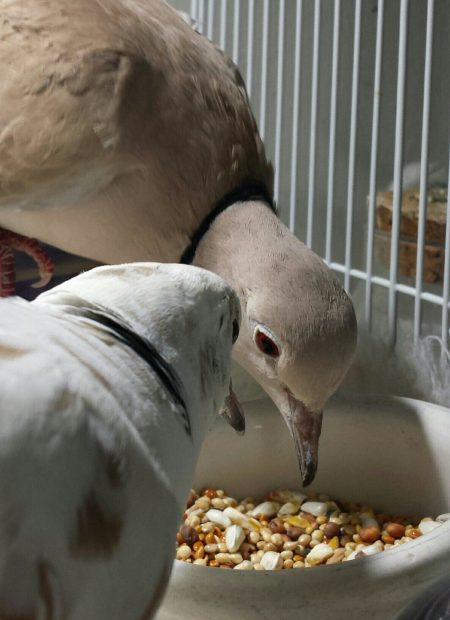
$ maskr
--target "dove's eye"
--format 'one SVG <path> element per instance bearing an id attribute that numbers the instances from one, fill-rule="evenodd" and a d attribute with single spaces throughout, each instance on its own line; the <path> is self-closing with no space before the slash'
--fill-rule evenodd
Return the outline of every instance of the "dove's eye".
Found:
<path id="1" fill-rule="evenodd" d="M 259 329 L 255 329 L 254 339 L 257 346 L 261 352 L 271 357 L 275 358 L 279 357 L 280 353 L 279 349 L 275 342 L 265 333 Z"/>
<path id="2" fill-rule="evenodd" d="M 237 320 L 235 320 L 233 321 L 232 330 L 232 343 L 234 344 L 236 341 L 239 335 L 239 324 Z"/>

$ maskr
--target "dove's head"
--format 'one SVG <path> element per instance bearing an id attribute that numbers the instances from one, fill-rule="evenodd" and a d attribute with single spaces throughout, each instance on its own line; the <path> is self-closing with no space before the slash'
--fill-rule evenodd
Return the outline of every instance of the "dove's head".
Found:
<path id="1" fill-rule="evenodd" d="M 285 420 L 293 437 L 304 484 L 311 483 L 317 467 L 319 438 L 324 405 L 340 384 L 350 365 L 356 344 L 356 319 L 352 303 L 337 278 L 319 257 L 296 238 L 264 204 L 244 203 L 226 209 L 215 221 L 197 249 L 196 263 L 216 271 L 234 287 L 240 297 L 242 316 L 240 335 L 234 349 L 234 357 L 260 384 L 276 404 Z"/>
<path id="2" fill-rule="evenodd" d="M 128 327 L 133 333 L 148 340 L 181 380 L 183 397 L 189 411 L 193 411 L 193 424 L 204 429 L 209 423 L 208 417 L 221 411 L 231 425 L 239 431 L 244 430 L 244 419 L 231 388 L 230 379 L 232 346 L 238 337 L 241 317 L 239 300 L 232 288 L 219 276 L 203 269 L 186 265 L 149 263 L 131 263 L 122 265 L 98 267 L 67 281 L 38 297 L 36 302 L 57 305 L 66 313 L 73 313 L 73 308 L 86 309 L 88 318 L 95 312 L 99 312 Z"/>

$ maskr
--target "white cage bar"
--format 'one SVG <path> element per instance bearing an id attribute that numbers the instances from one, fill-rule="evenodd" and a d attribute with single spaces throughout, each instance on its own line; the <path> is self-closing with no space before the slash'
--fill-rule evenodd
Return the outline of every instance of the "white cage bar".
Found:
<path id="1" fill-rule="evenodd" d="M 360 320 L 395 341 L 398 324 L 408 322 L 416 342 L 424 335 L 433 335 L 449 346 L 450 262 L 450 215 L 447 207 L 445 240 L 441 247 L 443 277 L 429 284 L 424 278 L 427 244 L 428 186 L 436 183 L 430 167 L 436 160 L 444 171 L 437 185 L 448 186 L 450 173 L 448 145 L 450 81 L 445 60 L 450 50 L 445 25 L 450 18 L 450 3 L 446 0 L 401 0 L 397 2 L 349 0 L 344 3 L 339 0 L 259 0 L 171 0 L 175 7 L 190 12 L 202 29 L 240 65 L 269 155 L 276 166 L 275 195 L 279 203 L 280 217 L 342 277 L 345 287 L 352 293 Z M 400 270 L 403 247 L 401 210 L 405 187 L 409 187 L 408 166 L 417 161 L 418 174 L 415 183 L 419 197 L 417 235 L 414 241 L 415 273 L 409 276 Z M 377 225 L 377 195 L 390 184 L 392 191 L 392 226 L 389 234 L 383 238 Z M 389 255 L 383 259 L 382 247 Z"/>

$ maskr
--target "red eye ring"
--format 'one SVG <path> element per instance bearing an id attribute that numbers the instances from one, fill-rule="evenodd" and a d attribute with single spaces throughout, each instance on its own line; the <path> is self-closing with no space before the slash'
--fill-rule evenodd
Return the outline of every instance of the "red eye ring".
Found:
<path id="1" fill-rule="evenodd" d="M 273 340 L 262 331 L 257 330 L 255 336 L 255 342 L 257 346 L 261 352 L 273 358 L 279 357 L 280 353 L 278 347 Z"/>

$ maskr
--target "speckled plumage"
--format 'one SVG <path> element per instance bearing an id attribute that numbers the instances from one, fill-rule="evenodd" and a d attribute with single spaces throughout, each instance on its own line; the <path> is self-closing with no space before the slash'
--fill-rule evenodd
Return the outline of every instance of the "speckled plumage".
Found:
<path id="1" fill-rule="evenodd" d="M 15 298 L 0 300 L 0 618 L 11 620 L 98 620 L 151 619 L 165 588 L 172 565 L 176 529 L 183 511 L 203 437 L 228 392 L 232 338 L 240 317 L 239 305 L 233 290 L 215 274 L 192 267 L 141 263 L 98 268 L 56 287 L 30 303 Z M 80 310 L 97 311 L 99 306 L 110 316 L 117 317 L 153 345 L 177 377 L 190 422 L 188 433 L 179 406 L 158 376 L 134 350 Z"/>

